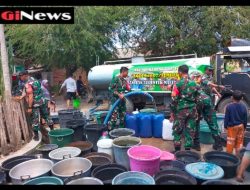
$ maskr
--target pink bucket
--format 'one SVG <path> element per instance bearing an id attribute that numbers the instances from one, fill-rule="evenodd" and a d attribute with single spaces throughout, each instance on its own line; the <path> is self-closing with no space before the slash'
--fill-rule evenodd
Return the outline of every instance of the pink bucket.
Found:
<path id="1" fill-rule="evenodd" d="M 160 159 L 162 152 L 161 150 L 155 147 L 146 145 L 143 145 L 139 146 L 135 146 L 130 148 L 127 153 L 129 157 L 131 171 L 135 171 L 142 172 L 146 173 L 152 176 L 154 176 L 159 170 L 160 163 Z"/>

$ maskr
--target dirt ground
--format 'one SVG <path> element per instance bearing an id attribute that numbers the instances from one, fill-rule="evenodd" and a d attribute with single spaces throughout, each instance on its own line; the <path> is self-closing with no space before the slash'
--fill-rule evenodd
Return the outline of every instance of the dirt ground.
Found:
<path id="1" fill-rule="evenodd" d="M 159 148 L 159 149 L 172 152 L 174 150 L 173 141 L 166 141 L 160 138 L 142 138 L 142 144 L 149 145 L 151 145 Z M 56 101 L 56 112 L 51 114 L 57 114 L 58 109 L 59 110 L 66 109 L 66 101 L 62 98 L 64 97 L 58 97 Z M 82 100 L 80 110 L 85 114 L 89 109 L 94 107 L 95 105 L 95 103 L 88 104 L 87 101 L 88 100 Z M 244 183 L 238 183 L 234 178 L 230 179 L 226 179 L 226 181 L 230 181 L 236 184 L 250 184 L 250 174 L 249 172 L 245 172 L 245 179 Z M 201 144 L 201 151 L 199 152 L 195 151 L 200 154 L 201 154 L 201 157 L 203 157 L 203 154 L 209 151 L 212 151 L 212 145 L 209 145 Z M 98 109 L 103 110 L 108 110 L 108 105 L 109 104 L 105 103 L 99 107 L 98 108 Z M 57 125 L 56 124 L 56 128 L 58 128 L 61 126 Z M 225 148 L 224 146 L 224 150 L 225 152 Z"/>

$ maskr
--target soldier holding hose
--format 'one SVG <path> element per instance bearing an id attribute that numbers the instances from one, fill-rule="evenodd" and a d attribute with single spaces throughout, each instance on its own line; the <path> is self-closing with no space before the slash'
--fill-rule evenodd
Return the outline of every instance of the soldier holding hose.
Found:
<path id="1" fill-rule="evenodd" d="M 125 78 L 129 75 L 128 74 L 129 69 L 126 67 L 121 67 L 120 71 L 120 75 L 117 76 L 112 80 L 110 84 L 109 89 L 112 94 L 112 96 L 111 103 L 114 104 L 119 97 L 122 100 L 118 106 L 114 111 L 112 114 L 111 119 L 108 123 L 108 129 L 111 130 L 115 128 L 118 118 L 120 121 L 119 129 L 120 128 L 125 128 L 124 121 L 126 110 L 126 103 L 124 97 L 124 95 L 126 91 L 130 91 L 130 88 L 128 83 Z"/>

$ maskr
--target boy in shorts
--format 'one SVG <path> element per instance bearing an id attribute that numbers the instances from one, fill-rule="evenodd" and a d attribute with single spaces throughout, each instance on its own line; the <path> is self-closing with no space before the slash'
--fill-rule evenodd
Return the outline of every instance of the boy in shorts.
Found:
<path id="1" fill-rule="evenodd" d="M 233 149 L 235 148 L 235 152 L 237 157 L 239 157 L 240 150 L 243 146 L 244 134 L 247 124 L 247 110 L 245 106 L 241 103 L 239 102 L 242 100 L 243 96 L 242 92 L 237 90 L 233 92 L 232 100 L 233 102 L 226 107 L 226 110 L 224 122 L 224 126 L 227 130 L 227 143 L 226 150 L 227 152 L 232 154 L 233 153 Z"/>

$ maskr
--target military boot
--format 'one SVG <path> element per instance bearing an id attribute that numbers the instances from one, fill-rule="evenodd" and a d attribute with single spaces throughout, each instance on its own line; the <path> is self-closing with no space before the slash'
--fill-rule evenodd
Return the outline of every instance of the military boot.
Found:
<path id="1" fill-rule="evenodd" d="M 214 141 L 213 149 L 217 151 L 223 151 L 223 147 L 221 141 L 221 139 L 219 135 L 217 136 L 213 135 L 213 138 L 215 142 Z"/>
<path id="2" fill-rule="evenodd" d="M 39 135 L 38 131 L 34 131 L 34 138 L 33 136 L 34 141 L 38 141 L 39 139 Z"/>

